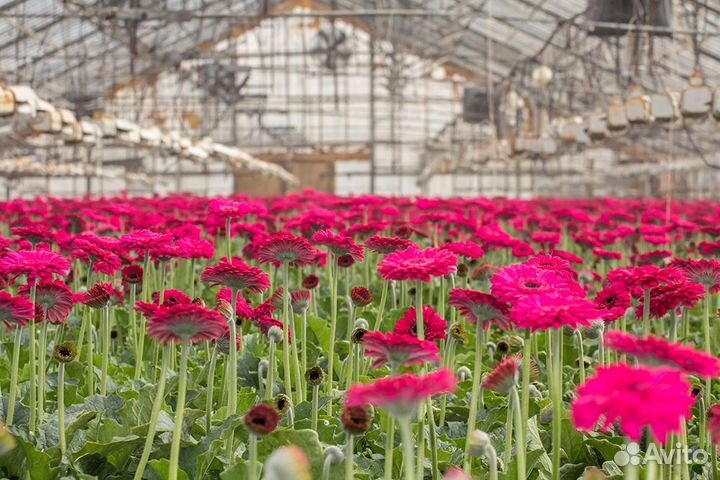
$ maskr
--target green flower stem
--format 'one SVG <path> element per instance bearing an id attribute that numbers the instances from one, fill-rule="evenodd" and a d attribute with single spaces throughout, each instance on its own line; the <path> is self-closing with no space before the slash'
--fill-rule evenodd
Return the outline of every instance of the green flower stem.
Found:
<path id="1" fill-rule="evenodd" d="M 699 417 L 698 434 L 699 438 L 698 443 L 700 448 L 705 449 L 708 441 L 709 441 L 707 433 L 707 403 L 705 399 L 705 395 L 698 397 L 698 407 Z"/>
<path id="2" fill-rule="evenodd" d="M 553 473 L 552 478 L 560 478 L 561 434 L 563 411 L 562 397 L 563 393 L 562 374 L 562 344 L 563 334 L 561 329 L 556 329 L 551 332 L 552 337 L 553 375 L 553 424 L 552 433 Z"/>
<path id="3" fill-rule="evenodd" d="M 249 450 L 248 473 L 248 480 L 257 480 L 258 476 L 257 445 L 258 442 L 257 435 L 253 433 L 249 433 Z"/>
<path id="4" fill-rule="evenodd" d="M 512 406 L 514 412 L 516 449 L 517 479 L 526 479 L 526 454 L 525 427 L 526 423 L 524 417 L 522 416 L 520 400 L 516 387 L 513 387 L 510 394 Z M 508 444 L 510 441 L 508 438 Z"/>
<path id="5" fill-rule="evenodd" d="M 47 343 L 49 322 L 46 319 L 42 324 L 39 341 L 38 362 L 38 425 L 42 425 L 44 421 L 45 411 L 46 370 L 47 363 Z"/>
<path id="6" fill-rule="evenodd" d="M 231 262 L 232 256 L 232 235 L 231 228 L 232 230 L 231 219 L 229 216 L 226 220 L 225 228 L 226 238 L 226 248 L 227 260 Z"/>
<path id="7" fill-rule="evenodd" d="M 175 354 L 172 350 L 172 345 L 169 344 L 164 346 L 161 370 L 157 385 L 157 389 L 153 403 L 148 429 L 142 454 L 136 471 L 134 475 L 134 480 L 141 480 L 143 476 L 146 466 L 153 448 L 154 438 L 161 409 L 164 402 L 166 381 L 168 373 L 170 357 Z"/>
<path id="8" fill-rule="evenodd" d="M 188 358 L 190 347 L 190 343 L 189 339 L 183 339 L 182 345 L 181 360 L 178 376 L 178 395 L 176 405 L 175 424 L 172 438 L 168 478 L 170 480 L 177 480 L 180 448 L 186 395 Z M 231 335 L 231 345 L 234 344 L 234 335 Z M 230 410 L 234 413 L 236 410 Z"/>
<path id="9" fill-rule="evenodd" d="M 426 413 L 425 405 L 421 404 L 419 410 L 417 430 L 417 473 L 420 478 L 424 478 L 425 442 L 425 435 Z M 425 340 L 423 309 L 423 283 L 418 279 L 415 284 L 415 297 L 416 321 L 416 326 L 417 338 L 421 340 Z M 404 282 L 406 292 L 408 291 L 408 282 Z M 423 374 L 427 370 L 423 367 Z"/>
<path id="10" fill-rule="evenodd" d="M 137 294 L 137 284 L 130 284 L 130 301 L 129 318 L 129 322 L 131 333 L 133 348 L 135 356 L 135 364 L 139 363 L 138 352 L 138 347 L 139 341 L 138 336 L 138 332 L 135 307 Z"/>
<path id="11" fill-rule="evenodd" d="M 577 329 L 575 332 L 578 344 L 578 362 L 579 370 L 580 384 L 584 384 L 586 379 L 586 374 L 584 358 L 584 347 L 582 334 L 580 329 Z"/>
<path id="12" fill-rule="evenodd" d="M 392 289 L 391 288 L 392 298 L 392 309 L 397 308 L 398 304 L 397 293 L 397 284 L 395 280 L 390 281 Z"/>
<path id="13" fill-rule="evenodd" d="M 191 292 L 190 296 L 191 298 L 195 298 L 196 279 L 195 278 L 195 267 L 196 259 L 192 258 L 190 262 L 189 273 L 188 277 L 190 285 L 190 292 Z"/>
<path id="14" fill-rule="evenodd" d="M 135 368 L 133 379 L 138 381 L 142 375 L 143 364 L 144 346 L 146 334 L 146 320 L 144 315 L 140 315 L 140 326 L 138 334 L 138 343 Z M 143 274 L 142 293 L 143 301 L 148 302 L 150 294 L 150 282 L 149 267 L 150 263 L 149 259 L 149 255 L 146 251 L 143 264 Z"/>
<path id="15" fill-rule="evenodd" d="M 102 353 L 101 376 L 101 384 L 100 388 L 101 394 L 104 397 L 107 393 L 107 385 L 110 350 L 110 307 L 108 303 L 102 310 L 102 326 L 101 330 L 102 342 Z"/>
<path id="16" fill-rule="evenodd" d="M 523 348 L 522 363 L 521 398 L 521 421 L 523 437 L 523 440 L 526 441 L 528 434 L 529 406 L 530 392 L 530 372 L 532 345 L 533 345 L 531 332 L 529 329 L 525 331 Z M 527 446 L 524 442 L 522 447 L 518 446 L 526 451 Z"/>
<path id="17" fill-rule="evenodd" d="M 297 344 L 298 340 L 295 327 L 294 314 L 291 307 L 291 302 L 289 278 L 289 268 L 288 264 L 284 264 L 284 291 L 286 315 L 288 319 L 287 326 L 287 332 L 283 337 L 289 339 L 292 334 L 293 340 L 290 345 L 295 383 L 295 397 L 289 396 L 295 399 L 295 404 L 307 398 L 303 387 L 303 377 L 301 374 L 298 350 Z"/>
<path id="18" fill-rule="evenodd" d="M 718 456 L 717 447 L 714 445 L 712 445 L 711 460 L 712 458 L 712 470 L 713 480 L 720 480 L 720 471 L 718 467 Z"/>
<path id="19" fill-rule="evenodd" d="M 514 411 L 509 405 L 506 415 L 505 438 L 506 438 L 505 445 L 504 455 L 505 467 L 506 470 L 509 469 L 512 455 L 512 440 L 514 432 Z"/>
<path id="20" fill-rule="evenodd" d="M 468 419 L 467 423 L 466 444 L 465 451 L 464 470 L 467 475 L 470 475 L 471 459 L 469 455 L 470 437 L 475 428 L 478 409 L 478 401 L 482 371 L 482 365 L 484 349 L 484 330 L 481 322 L 477 322 L 476 329 L 475 362 L 473 372 L 473 379 Z"/>
<path id="21" fill-rule="evenodd" d="M 373 326 L 373 330 L 377 331 L 380 329 L 381 325 L 388 293 L 389 281 L 383 280 L 381 295 L 379 303 L 376 317 L 375 322 Z"/>
<path id="22" fill-rule="evenodd" d="M 231 289 L 231 307 L 232 313 L 228 323 L 229 327 L 230 349 L 228 370 L 227 370 L 229 378 L 228 415 L 237 414 L 237 373 L 238 351 L 236 339 L 237 335 L 236 316 L 237 296 L 239 292 L 235 289 Z M 187 349 L 183 348 L 183 352 Z"/>
<path id="23" fill-rule="evenodd" d="M 643 316 L 643 336 L 647 338 L 650 334 L 650 300 L 651 288 L 644 291 Z"/>
<path id="24" fill-rule="evenodd" d="M 393 468 L 394 445 L 395 423 L 395 417 L 388 414 L 386 426 L 385 448 L 384 471 L 384 480 L 392 480 Z"/>
<path id="25" fill-rule="evenodd" d="M 450 336 L 445 344 L 445 348 L 442 354 L 442 358 L 441 365 L 446 368 L 450 365 L 454 365 L 454 356 L 457 343 L 454 337 Z M 441 427 L 445 423 L 447 404 L 447 395 L 443 395 L 441 399 L 439 421 L 438 423 Z"/>
<path id="26" fill-rule="evenodd" d="M 415 454 L 413 436 L 409 417 L 402 417 L 397 419 L 403 448 L 404 480 L 416 480 L 414 465 L 415 463 Z"/>
<path id="27" fill-rule="evenodd" d="M 37 398 L 38 379 L 37 370 L 36 334 L 35 336 L 36 325 L 34 322 L 30 322 L 28 329 L 29 333 L 30 350 L 29 354 L 30 358 L 31 384 L 30 395 L 30 408 L 29 431 L 30 435 L 34 435 L 36 430 L 38 409 Z M 35 306 L 35 296 L 36 288 L 34 283 L 31 287 L 31 303 Z"/>
<path id="28" fill-rule="evenodd" d="M 19 369 L 20 352 L 22 347 L 22 327 L 16 325 L 13 343 L 13 350 L 11 372 L 11 379 L 8 403 L 8 411 L 6 421 L 7 425 L 12 426 L 14 419 L 15 407 L 17 396 L 17 392 Z"/>
<path id="29" fill-rule="evenodd" d="M 209 433 L 212 423 L 213 402 L 214 396 L 214 388 L 215 372 L 218 354 L 218 348 L 217 343 L 215 343 L 209 365 L 207 381 L 206 408 L 206 433 Z"/>
<path id="30" fill-rule="evenodd" d="M 705 345 L 704 346 L 704 351 L 709 354 L 712 354 L 712 340 L 710 328 L 710 310 L 711 296 L 708 292 L 705 296 L 703 304 L 703 324 Z M 711 404 L 711 379 L 708 377 L 705 382 L 704 395 L 705 408 L 709 408 Z M 700 434 L 700 440 L 701 438 L 700 448 L 706 449 L 707 445 L 704 424 Z"/>
<path id="31" fill-rule="evenodd" d="M 318 411 L 319 395 L 320 385 L 313 385 L 312 405 L 311 420 L 311 428 L 313 431 L 317 431 L 318 417 Z"/>
<path id="32" fill-rule="evenodd" d="M 328 416 L 332 417 L 332 394 L 334 366 L 334 354 L 337 325 L 337 291 L 338 285 L 336 259 L 334 253 L 329 253 L 328 264 L 330 279 L 330 304 L 331 308 L 330 329 L 327 378 L 326 389 L 326 394 L 329 398 L 328 405 Z"/>
<path id="33" fill-rule="evenodd" d="M 94 359 L 94 349 L 93 328 L 94 324 L 93 317 L 96 313 L 92 310 L 89 310 L 88 315 L 88 324 L 86 340 L 87 344 L 87 373 L 88 395 L 95 395 L 95 382 Z"/>
<path id="34" fill-rule="evenodd" d="M 290 363 L 290 351 L 291 349 L 289 339 L 290 331 L 289 316 L 289 271 L 288 263 L 284 263 L 282 268 L 283 270 L 283 285 L 284 289 L 283 296 L 283 383 L 285 388 L 285 392 L 294 404 L 295 402 L 293 397 L 292 382 L 292 375 Z"/>
<path id="35" fill-rule="evenodd" d="M 273 396 L 274 375 L 275 369 L 276 343 L 271 339 L 269 343 L 269 360 L 267 377 L 265 387 L 265 396 L 264 401 L 270 401 Z"/>
<path id="36" fill-rule="evenodd" d="M 64 457 L 66 450 L 66 439 L 64 394 L 65 372 L 65 363 L 60 362 L 58 367 L 57 384 L 57 405 L 58 423 L 61 458 Z"/>
<path id="37" fill-rule="evenodd" d="M 432 472 L 432 478 L 440 478 L 438 454 L 437 453 L 437 432 L 434 415 L 432 399 L 428 399 L 427 404 L 428 420 L 430 436 L 429 440 L 430 444 Z"/>
<path id="38" fill-rule="evenodd" d="M 354 480 L 354 436 L 350 432 L 346 432 L 345 459 L 344 461 L 345 465 L 345 480 Z"/>
<path id="39" fill-rule="evenodd" d="M 301 358 L 301 372 L 306 372 L 307 370 L 307 308 L 302 311 L 301 336 L 302 347 Z M 306 401 L 307 387 L 307 383 L 304 375 L 301 375 L 301 382 L 303 394 L 302 397 L 302 401 Z"/>
<path id="40" fill-rule="evenodd" d="M 489 480 L 498 480 L 497 454 L 495 449 L 491 444 L 487 450 L 486 455 L 486 459 L 488 467 L 489 475 Z"/>

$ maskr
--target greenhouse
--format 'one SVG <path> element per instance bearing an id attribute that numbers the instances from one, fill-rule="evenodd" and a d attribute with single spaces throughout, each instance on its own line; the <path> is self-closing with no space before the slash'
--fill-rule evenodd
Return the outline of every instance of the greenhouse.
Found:
<path id="1" fill-rule="evenodd" d="M 720 42 L 720 0 L 0 0 L 0 470 L 2 480 L 720 480 Z"/>

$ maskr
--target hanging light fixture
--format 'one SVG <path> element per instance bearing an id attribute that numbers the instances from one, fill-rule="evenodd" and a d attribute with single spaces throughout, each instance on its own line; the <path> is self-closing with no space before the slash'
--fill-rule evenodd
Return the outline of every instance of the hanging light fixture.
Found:
<path id="1" fill-rule="evenodd" d="M 707 116 L 710 110 L 713 96 L 710 88 L 705 84 L 703 74 L 699 71 L 694 71 L 689 78 L 688 86 L 683 90 L 680 103 L 681 112 L 684 118 L 691 119 L 701 119 Z"/>
<path id="2" fill-rule="evenodd" d="M 650 98 L 645 93 L 643 89 L 640 85 L 634 85 L 630 87 L 628 97 L 625 103 L 625 113 L 629 124 L 634 125 L 644 125 L 650 123 L 652 119 Z"/>
<path id="3" fill-rule="evenodd" d="M 614 95 L 608 108 L 607 117 L 607 125 L 608 131 L 612 134 L 620 135 L 625 133 L 627 131 L 629 124 L 624 105 L 620 96 L 618 95 Z"/>

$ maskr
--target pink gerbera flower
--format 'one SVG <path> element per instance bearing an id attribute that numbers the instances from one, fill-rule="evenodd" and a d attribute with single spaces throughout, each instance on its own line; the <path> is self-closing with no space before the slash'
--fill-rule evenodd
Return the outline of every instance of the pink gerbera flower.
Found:
<path id="1" fill-rule="evenodd" d="M 592 321 L 602 317 L 602 312 L 599 311 L 594 303 L 584 298 L 554 293 L 541 295 L 533 295 L 519 299 L 514 305 L 510 313 L 510 320 L 516 328 L 522 329 L 527 328 L 535 331 L 561 328 L 566 327 L 577 328 L 581 326 L 588 326 Z"/>
<path id="2" fill-rule="evenodd" d="M 100 282 L 102 283 L 97 283 L 90 288 L 87 293 L 78 295 L 78 302 L 86 305 L 92 308 L 97 308 L 95 309 L 103 308 L 108 305 L 115 294 L 115 289 L 110 283 Z"/>
<path id="3" fill-rule="evenodd" d="M 45 318 L 52 324 L 59 324 L 64 322 L 71 313 L 76 297 L 65 283 L 59 280 L 56 280 L 51 282 L 45 281 L 37 285 L 35 302 L 37 306 L 41 307 L 44 313 Z M 30 296 L 30 286 L 24 285 L 18 291 L 19 295 Z"/>
<path id="4" fill-rule="evenodd" d="M 0 321 L 6 325 L 10 331 L 14 324 L 23 327 L 34 318 L 34 311 L 32 303 L 25 298 L 21 297 L 14 297 L 6 291 L 0 291 Z"/>
<path id="5" fill-rule="evenodd" d="M 407 239 L 395 237 L 382 237 L 375 235 L 366 240 L 365 245 L 367 249 L 373 252 L 385 255 L 400 250 L 406 249 L 414 245 L 413 242 Z"/>
<path id="6" fill-rule="evenodd" d="M 511 328 L 507 315 L 510 309 L 509 305 L 498 300 L 492 295 L 477 291 L 460 289 L 451 289 L 449 296 L 449 305 L 458 309 L 462 316 L 472 324 L 480 322 L 485 330 L 489 329 L 490 324 L 494 323 L 504 330 Z"/>
<path id="7" fill-rule="evenodd" d="M 256 258 L 260 263 L 270 263 L 277 267 L 283 264 L 290 264 L 300 266 L 308 265 L 313 262 L 315 255 L 315 249 L 306 239 L 287 233 L 281 233 L 267 239 L 258 250 Z"/>
<path id="8" fill-rule="evenodd" d="M 296 291 L 291 291 L 291 296 L 290 301 L 293 312 L 299 314 L 307 310 L 310 306 L 312 299 L 312 295 L 311 291 L 307 290 L 300 290 Z"/>
<path id="9" fill-rule="evenodd" d="M 149 250 L 156 247 L 173 242 L 173 235 L 168 233 L 162 234 L 146 230 L 138 230 L 120 237 L 120 245 L 127 251 L 135 251 L 144 254 Z"/>
<path id="10" fill-rule="evenodd" d="M 617 352 L 633 356 L 641 362 L 650 366 L 668 366 L 690 374 L 708 378 L 715 378 L 720 376 L 720 359 L 706 353 L 698 351 L 691 347 L 676 343 L 672 343 L 660 338 L 654 337 L 640 338 L 618 331 L 611 331 L 606 334 L 605 341 L 606 346 Z"/>
<path id="11" fill-rule="evenodd" d="M 425 305 L 423 308 L 423 321 L 425 340 L 432 341 L 440 340 L 446 338 L 448 325 L 446 320 L 440 317 L 431 306 Z M 410 307 L 404 315 L 398 321 L 393 329 L 394 333 L 411 335 L 417 337 L 417 332 L 416 311 L 415 307 Z"/>
<path id="12" fill-rule="evenodd" d="M 512 356 L 505 359 L 498 364 L 485 378 L 482 384 L 484 388 L 500 394 L 507 395 L 517 383 L 520 372 L 521 360 L 517 357 Z"/>
<path id="13" fill-rule="evenodd" d="M 174 306 L 160 309 L 151 317 L 148 326 L 148 336 L 162 343 L 181 343 L 188 342 L 195 343 L 205 340 L 214 340 L 220 338 L 226 331 L 226 322 L 219 313 L 196 304 L 179 304 Z"/>
<path id="14" fill-rule="evenodd" d="M 13 279 L 23 275 L 27 275 L 27 283 L 32 284 L 39 280 L 52 281 L 54 275 L 65 277 L 68 273 L 70 269 L 70 264 L 63 256 L 58 253 L 45 250 L 23 250 L 19 251 L 12 251 L 0 259 L 0 274 L 9 279 Z"/>
<path id="15" fill-rule="evenodd" d="M 529 265 L 561 275 L 577 281 L 578 274 L 577 273 L 568 260 L 560 256 L 553 254 L 539 254 L 525 262 L 525 265 Z"/>
<path id="16" fill-rule="evenodd" d="M 175 244 L 175 250 L 174 254 L 179 258 L 188 259 L 202 259 L 209 260 L 213 258 L 215 254 L 215 246 L 209 241 L 191 237 L 184 237 L 177 240 Z"/>
<path id="17" fill-rule="evenodd" d="M 451 251 L 433 248 L 421 250 L 415 247 L 389 254 L 378 264 L 378 273 L 386 280 L 417 280 L 427 282 L 433 277 L 442 277 L 457 272 L 457 258 Z"/>
<path id="18" fill-rule="evenodd" d="M 354 240 L 349 236 L 335 233 L 328 229 L 318 231 L 312 238 L 313 242 L 327 247 L 332 253 L 338 256 L 349 255 L 356 262 L 362 261 L 364 257 L 362 246 L 355 244 Z"/>
<path id="19" fill-rule="evenodd" d="M 269 277 L 260 269 L 256 267 L 250 267 L 241 259 L 234 256 L 230 262 L 225 258 L 221 259 L 220 263 L 215 266 L 207 267 L 201 276 L 202 281 L 216 285 L 223 285 L 236 291 L 247 289 L 253 292 L 258 293 L 267 289 L 270 287 Z"/>
<path id="20" fill-rule="evenodd" d="M 607 367 L 599 367 L 596 375 L 577 389 L 576 398 L 571 407 L 571 415 L 577 430 L 590 432 L 598 428 L 607 433 L 615 423 L 619 426 L 623 434 L 633 441 L 640 441 L 646 428 L 650 430 L 654 438 L 663 446 L 670 433 L 680 433 L 684 422 L 692 416 L 691 409 L 694 403 L 690 385 L 685 379 L 682 372 L 667 368 L 630 367 L 626 365 L 616 365 Z"/>
<path id="21" fill-rule="evenodd" d="M 633 267 L 618 269 L 608 272 L 607 279 L 609 283 L 620 283 L 626 286 L 634 298 L 641 298 L 645 292 L 662 284 L 680 281 L 684 279 L 682 272 L 678 269 L 672 267 L 662 268 L 652 265 Z"/>
<path id="22" fill-rule="evenodd" d="M 470 260 L 478 259 L 483 257 L 485 253 L 483 249 L 474 242 L 466 241 L 464 242 L 451 242 L 440 246 L 441 249 L 450 251 L 459 257 L 463 257 Z"/>
<path id="23" fill-rule="evenodd" d="M 72 255 L 72 259 L 78 259 L 92 266 L 94 272 L 101 272 L 107 275 L 112 275 L 122 267 L 122 260 L 110 248 L 110 243 L 101 238 L 91 234 L 84 234 L 75 238 L 72 243 L 73 250 Z"/>
<path id="24" fill-rule="evenodd" d="M 28 224 L 12 227 L 10 230 L 12 234 L 27 240 L 34 245 L 36 245 L 42 242 L 51 243 L 56 239 L 56 232 L 50 228 L 46 223 L 29 223 Z"/>
<path id="25" fill-rule="evenodd" d="M 689 281 L 703 285 L 708 293 L 716 293 L 720 292 L 720 262 L 713 260 L 687 260 L 675 259 L 670 265 L 681 269 Z"/>
<path id="26" fill-rule="evenodd" d="M 350 407 L 370 405 L 386 409 L 394 416 L 404 418 L 409 417 L 416 413 L 420 404 L 432 396 L 453 392 L 456 387 L 457 381 L 452 371 L 443 369 L 424 376 L 419 376 L 408 374 L 380 379 L 370 384 L 359 384 L 352 387 L 348 390 L 346 398 L 346 405 Z"/>
<path id="27" fill-rule="evenodd" d="M 419 340 L 416 336 L 393 333 L 385 333 L 373 331 L 366 333 L 363 337 L 363 344 L 366 356 L 374 359 L 373 368 L 378 368 L 388 363 L 393 370 L 401 366 L 419 365 L 426 363 L 440 363 L 439 350 L 434 342 L 426 340 Z"/>
<path id="28" fill-rule="evenodd" d="M 595 303 L 597 307 L 601 311 L 602 319 L 606 322 L 613 322 L 624 316 L 631 305 L 631 297 L 629 291 L 621 284 L 609 284 L 595 295 Z"/>
<path id="29" fill-rule="evenodd" d="M 564 294 L 568 296 L 584 296 L 585 292 L 581 286 L 566 276 L 528 264 L 516 264 L 501 268 L 491 279 L 491 293 L 501 301 L 512 303 L 527 296 L 553 293 Z"/>
<path id="30" fill-rule="evenodd" d="M 657 318 L 662 318 L 669 312 L 683 308 L 692 309 L 697 302 L 702 299 L 705 294 L 705 287 L 699 284 L 684 281 L 657 286 L 650 291 L 650 315 Z M 645 299 L 641 298 L 636 311 L 636 316 L 642 319 Z"/>

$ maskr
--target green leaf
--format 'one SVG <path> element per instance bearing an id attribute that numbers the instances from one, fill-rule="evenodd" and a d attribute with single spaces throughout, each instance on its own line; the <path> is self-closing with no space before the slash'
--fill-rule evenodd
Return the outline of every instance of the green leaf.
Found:
<path id="1" fill-rule="evenodd" d="M 25 478 L 25 473 L 28 472 L 30 480 L 54 480 L 59 477 L 60 469 L 57 467 L 53 467 L 54 460 L 48 453 L 40 451 L 33 445 L 21 437 L 16 437 L 17 447 L 4 456 L 0 457 L 0 466 L 5 468 L 10 475 L 20 478 Z"/>
<path id="2" fill-rule="evenodd" d="M 169 477 L 169 460 L 164 458 L 162 459 L 156 459 L 148 461 L 148 469 L 146 472 L 150 480 L 167 480 Z M 186 472 L 179 468 L 177 478 L 179 480 L 189 480 Z"/>

